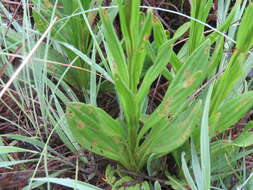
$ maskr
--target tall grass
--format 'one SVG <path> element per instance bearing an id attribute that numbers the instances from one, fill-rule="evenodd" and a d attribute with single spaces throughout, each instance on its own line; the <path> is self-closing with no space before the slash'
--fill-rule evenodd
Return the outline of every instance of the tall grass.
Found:
<path id="1" fill-rule="evenodd" d="M 205 24 L 213 1 L 192 1 L 191 17 L 172 11 L 154 7 L 150 9 L 169 12 L 190 18 L 189 22 L 180 27 L 172 37 L 169 38 L 160 21 L 148 10 L 146 14 L 139 12 L 140 1 L 117 2 L 119 6 L 104 7 L 100 12 L 101 21 L 96 20 L 102 1 L 45 1 L 46 3 L 34 0 L 35 9 L 31 13 L 27 1 L 23 0 L 23 19 L 21 24 L 15 20 L 1 2 L 0 31 L 0 41 L 2 45 L 0 50 L 1 60 L 0 66 L 7 64 L 4 74 L 8 76 L 9 84 L 1 79 L 1 86 L 5 86 L 0 96 L 10 96 L 26 119 L 23 125 L 0 116 L 7 123 L 22 131 L 20 134 L 1 134 L 0 151 L 1 167 L 11 167 L 21 164 L 37 162 L 30 181 L 24 189 L 33 189 L 46 184 L 46 189 L 52 189 L 51 182 L 75 189 L 99 189 L 78 180 L 78 173 L 84 171 L 82 164 L 87 164 L 89 160 L 78 152 L 81 148 L 75 141 L 91 151 L 117 161 L 126 168 L 139 172 L 147 171 L 151 178 L 156 171 L 152 168 L 154 163 L 159 163 L 159 158 L 171 152 L 177 165 L 182 168 L 177 180 L 168 173 L 168 183 L 175 187 L 187 183 L 194 189 L 213 189 L 212 185 L 217 184 L 217 188 L 225 188 L 229 183 L 232 174 L 235 174 L 242 188 L 248 180 L 246 168 L 241 167 L 239 172 L 235 170 L 239 160 L 252 152 L 240 149 L 252 145 L 251 122 L 246 126 L 246 130 L 235 140 L 216 137 L 216 133 L 223 134 L 225 130 L 238 121 L 251 107 L 252 93 L 244 81 L 251 69 L 252 57 L 248 52 L 252 46 L 251 35 L 252 24 L 245 18 L 251 16 L 252 4 L 246 13 L 247 1 L 238 1 L 229 13 L 230 1 L 218 1 L 217 29 Z M 106 80 L 115 87 L 121 110 L 118 120 L 114 119 L 97 107 L 97 95 L 101 84 L 96 82 Z M 146 114 L 145 104 L 148 100 L 148 94 L 152 84 L 160 75 L 169 81 L 170 85 L 163 101 L 154 113 L 150 115 Z M 116 189 L 133 178 L 122 174 L 117 170 L 107 167 L 107 178 Z M 82 165 L 78 159 L 74 164 L 58 151 L 51 142 L 57 136 L 73 154 L 79 155 Z M 64 163 L 66 168 L 75 169 L 75 179 L 55 178 L 67 171 L 63 169 L 56 172 L 50 172 L 50 164 L 53 160 Z M 173 49 L 173 45 L 189 30 L 189 39 L 177 54 Z M 115 20 L 118 10 L 121 30 L 123 38 L 119 38 L 112 24 Z M 35 155 L 31 160 L 28 156 L 19 161 L 13 157 L 14 152 L 25 152 L 29 155 Z M 75 132 L 74 127 L 90 124 L 90 130 Z M 19 120 L 18 116 L 13 108 L 1 99 L 2 104 Z M 8 61 L 15 56 L 19 57 L 21 64 L 16 66 Z M 37 178 L 40 166 L 43 166 L 45 178 Z M 204 36 L 205 26 L 215 29 L 211 34 Z M 19 148 L 19 142 L 30 144 L 33 148 Z M 142 183 L 142 188 L 146 189 L 153 188 L 147 181 Z M 12 28 L 8 28 L 5 19 L 13 20 Z M 183 74 L 190 69 L 193 74 L 186 77 Z M 74 93 L 79 89 L 83 94 L 81 98 Z M 68 121 L 65 115 L 65 109 L 69 105 Z M 242 20 L 240 29 L 236 22 L 246 15 Z M 71 111 L 79 116 L 71 120 Z M 31 22 L 30 15 L 35 19 L 35 29 Z M 116 173 L 121 174 L 121 179 L 115 180 Z M 84 99 L 87 104 L 74 103 Z M 2 139 L 8 138 L 11 143 L 7 144 Z M 149 37 L 153 29 L 153 42 Z M 120 156 L 118 147 L 124 148 Z M 160 185 L 156 182 L 154 188 L 159 189 Z M 193 168 L 186 168 L 190 161 Z M 172 69 L 165 68 L 169 62 Z M 140 189 L 139 184 L 131 188 Z M 235 45 L 236 52 L 230 52 Z M 191 145 L 187 140 L 191 135 Z M 212 54 L 208 51 L 214 46 Z M 39 41 L 42 35 L 44 42 Z M 55 16 L 59 17 L 55 24 Z M 173 104 L 169 101 L 177 99 Z M 59 9 L 63 4 L 65 9 Z M 94 126 L 98 127 L 94 133 Z M 184 151 L 186 156 L 180 155 Z M 202 86 L 205 80 L 209 81 Z M 112 135 L 115 141 L 111 142 Z M 210 142 L 213 137 L 216 141 Z M 105 45 L 103 51 L 101 44 Z M 167 143 L 170 138 L 174 140 Z"/>

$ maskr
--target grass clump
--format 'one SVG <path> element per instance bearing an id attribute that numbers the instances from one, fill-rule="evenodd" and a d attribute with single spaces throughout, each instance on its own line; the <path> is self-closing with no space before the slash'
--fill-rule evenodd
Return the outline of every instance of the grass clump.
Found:
<path id="1" fill-rule="evenodd" d="M 10 95 L 27 119 L 24 126 L 30 126 L 30 130 L 25 130 L 17 123 L 10 121 L 5 117 L 1 117 L 5 122 L 9 122 L 25 132 L 21 134 L 3 134 L 0 138 L 11 139 L 11 143 L 1 142 L 0 153 L 3 167 L 10 167 L 16 165 L 37 162 L 30 176 L 31 180 L 24 189 L 31 189 L 46 184 L 44 188 L 51 189 L 53 183 L 76 189 L 98 189 L 98 187 L 79 181 L 80 173 L 84 173 L 93 159 L 80 153 L 80 147 L 116 162 L 117 167 L 108 166 L 104 168 L 106 181 L 114 189 L 158 189 L 171 187 L 175 189 L 185 189 L 189 186 L 194 189 L 228 188 L 232 174 L 236 176 L 241 188 L 245 186 L 247 173 L 246 166 L 242 167 L 238 164 L 251 150 L 245 151 L 252 143 L 252 122 L 248 122 L 238 137 L 232 138 L 227 129 L 235 125 L 253 108 L 253 93 L 247 83 L 247 76 L 251 69 L 252 57 L 250 51 L 253 45 L 252 36 L 253 26 L 249 19 L 253 17 L 253 4 L 237 0 L 233 6 L 227 1 L 191 1 L 191 16 L 162 8 L 141 6 L 140 0 L 110 2 L 116 6 L 102 7 L 103 1 L 96 0 L 90 1 L 39 1 L 33 0 L 33 11 L 23 5 L 23 26 L 14 19 L 13 28 L 8 27 L 2 19 L 0 28 L 2 45 L 1 58 L 7 64 L 10 56 L 20 56 L 19 76 L 15 74 L 16 68 L 10 64 L 3 70 L 7 80 L 1 80 L 2 85 L 6 86 L 8 79 L 12 84 L 12 91 L 6 88 L 0 93 Z M 153 10 L 165 11 L 189 18 L 189 22 L 184 23 L 173 34 L 168 32 L 157 15 Z M 119 115 L 114 118 L 97 105 L 97 95 L 102 92 L 114 92 L 119 108 Z M 159 78 L 165 81 L 168 85 L 162 100 L 150 114 L 150 101 L 149 95 Z M 77 156 L 76 162 L 65 160 L 69 157 L 64 155 L 50 142 L 58 137 L 72 154 Z M 73 171 L 72 179 L 58 177 L 65 173 L 65 169 L 60 169 L 58 173 L 49 171 L 51 162 L 61 162 Z M 217 7 L 217 30 L 206 23 L 212 7 Z M 172 158 L 177 171 L 169 172 L 162 168 L 163 162 L 168 157 Z M 12 158 L 14 152 L 32 155 L 20 160 Z M 19 141 L 34 145 L 32 149 L 19 147 Z M 45 177 L 35 178 L 43 165 Z M 5 17 L 12 18 L 5 7 L 1 6 Z M 31 14 L 34 20 L 35 29 L 28 18 Z M 96 173 L 89 173 L 89 178 L 95 180 Z M 179 48 L 175 48 L 183 38 L 184 43 Z M 240 18 L 240 27 L 234 24 Z M 205 34 L 206 27 L 213 29 Z M 12 92 L 20 95 L 18 100 Z M 43 39 L 36 43 L 44 32 Z M 27 107 L 31 107 L 31 112 L 26 112 Z M 233 46 L 234 52 L 228 52 Z M 240 167 L 239 172 L 234 169 Z M 1 101 L 7 106 L 7 102 Z M 163 175 L 158 174 L 162 171 Z"/>

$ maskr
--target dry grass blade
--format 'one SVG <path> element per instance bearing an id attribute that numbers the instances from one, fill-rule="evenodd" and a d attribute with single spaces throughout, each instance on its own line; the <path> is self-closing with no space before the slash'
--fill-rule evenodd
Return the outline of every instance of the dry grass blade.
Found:
<path id="1" fill-rule="evenodd" d="M 57 18 L 54 18 L 53 20 L 47 29 L 43 34 L 34 47 L 26 57 L 22 63 L 18 68 L 15 73 L 14 73 L 10 79 L 6 84 L 2 90 L 1 89 L 0 95 L 0 97 L 1 99 L 4 94 L 8 89 L 12 83 L 18 75 L 21 72 L 25 65 L 27 65 L 35 52 L 46 37 L 47 35 L 50 31 L 57 20 Z"/>

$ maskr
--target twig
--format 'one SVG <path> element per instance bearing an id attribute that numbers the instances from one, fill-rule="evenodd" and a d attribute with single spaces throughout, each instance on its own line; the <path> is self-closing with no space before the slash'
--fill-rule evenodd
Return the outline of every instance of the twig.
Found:
<path id="1" fill-rule="evenodd" d="M 190 97 L 188 99 L 189 102 L 192 101 L 197 97 L 198 97 L 202 90 L 203 90 L 215 80 L 226 70 L 224 69 L 222 70 L 215 75 L 208 81 L 203 85 Z"/>

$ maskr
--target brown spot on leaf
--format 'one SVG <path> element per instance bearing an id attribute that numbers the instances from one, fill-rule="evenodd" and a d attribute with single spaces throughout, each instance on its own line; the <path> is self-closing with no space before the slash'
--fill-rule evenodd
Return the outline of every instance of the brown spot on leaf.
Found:
<path id="1" fill-rule="evenodd" d="M 72 112 L 74 111 L 68 110 L 66 114 L 68 118 L 73 119 L 73 118 L 75 114 Z"/>
<path id="2" fill-rule="evenodd" d="M 113 60 L 112 65 L 112 70 L 116 71 L 117 69 L 117 65 Z"/>
<path id="3" fill-rule="evenodd" d="M 79 129 L 83 129 L 85 126 L 84 122 L 79 120 L 77 124 L 77 128 Z"/>
<path id="4" fill-rule="evenodd" d="M 45 4 L 48 8 L 52 8 L 53 7 L 52 3 L 47 0 L 45 0 Z"/>
<path id="5" fill-rule="evenodd" d="M 113 142 L 118 143 L 120 143 L 120 139 L 117 137 L 112 137 Z"/>
<path id="6" fill-rule="evenodd" d="M 149 39 L 149 35 L 145 35 L 143 39 L 144 41 L 148 41 Z"/>
<path id="7" fill-rule="evenodd" d="M 77 105 L 76 103 L 75 108 L 79 110 L 82 108 L 82 105 L 78 104 Z"/>
<path id="8" fill-rule="evenodd" d="M 171 106 L 173 102 L 171 97 L 166 100 L 164 105 L 160 112 L 161 115 L 163 115 L 167 116 L 168 114 L 169 109 Z"/>
<path id="9" fill-rule="evenodd" d="M 183 88 L 187 88 L 193 84 L 196 80 L 197 79 L 193 77 L 188 79 L 183 83 Z"/>
<path id="10" fill-rule="evenodd" d="M 98 143 L 95 141 L 93 141 L 92 144 L 93 147 L 96 147 Z"/>
<path id="11" fill-rule="evenodd" d="M 151 17 L 153 18 L 152 21 L 153 24 L 159 24 L 159 19 L 155 16 Z"/>
<path id="12" fill-rule="evenodd" d="M 245 98 L 241 100 L 242 104 L 245 105 L 249 103 L 247 102 L 249 102 L 247 98 Z"/>
<path id="13" fill-rule="evenodd" d="M 188 70 L 183 73 L 183 74 L 185 78 L 189 78 L 192 74 L 192 70 Z"/>

